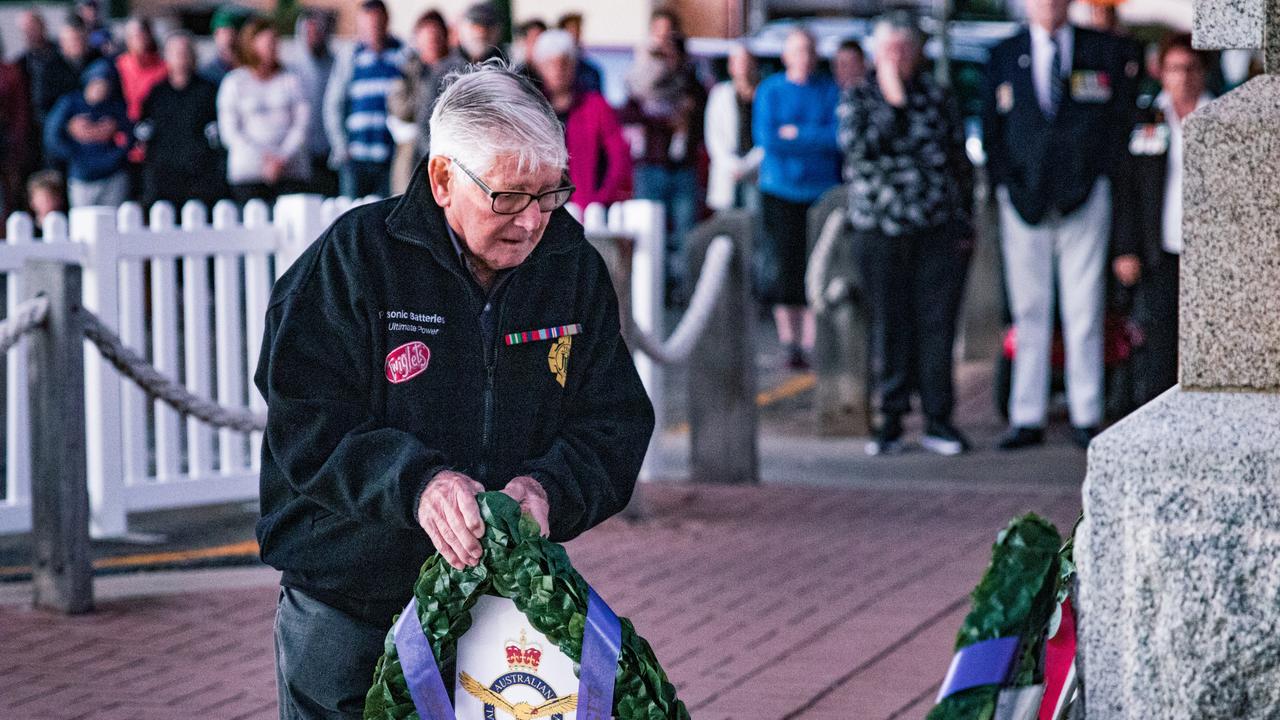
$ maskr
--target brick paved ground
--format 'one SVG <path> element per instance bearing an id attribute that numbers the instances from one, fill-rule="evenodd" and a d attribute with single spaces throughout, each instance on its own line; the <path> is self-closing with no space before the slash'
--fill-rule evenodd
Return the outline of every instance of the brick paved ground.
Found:
<path id="1" fill-rule="evenodd" d="M 780 399 L 761 413 L 763 486 L 742 489 L 659 483 L 644 487 L 644 521 L 611 520 L 568 546 L 575 564 L 620 614 L 630 616 L 652 645 L 697 720 L 867 719 L 922 718 L 946 669 L 955 633 L 967 609 L 967 594 L 980 577 L 996 533 L 1016 514 L 1038 510 L 1067 532 L 1078 511 L 1084 457 L 1055 429 L 1047 446 L 1011 456 L 989 449 L 1002 427 L 991 406 L 989 365 L 961 366 L 957 418 L 979 449 L 963 458 L 941 459 L 918 451 L 896 458 L 863 458 L 861 440 L 816 439 L 812 418 L 812 391 Z M 255 567 L 98 577 L 96 614 L 66 619 L 24 608 L 29 585 L 0 582 L 0 720 L 223 720 L 276 717 L 271 631 L 277 578 L 268 568 Z M 166 550 L 213 545 L 234 549 L 252 537 L 253 508 L 225 506 L 199 512 L 155 513 L 131 519 L 131 528 L 167 536 Z M 686 476 L 687 436 L 669 430 L 659 451 L 659 475 L 672 479 Z M 24 538 L 0 538 L 0 576 L 20 574 L 30 550 Z M 778 359 L 766 349 L 762 354 L 762 387 L 775 387 L 789 377 L 774 370 Z M 118 543 L 94 543 L 98 557 L 128 555 L 142 549 Z M 673 426 L 682 420 L 679 373 L 669 379 Z"/>
<path id="2" fill-rule="evenodd" d="M 615 519 L 568 546 L 575 563 L 620 613 L 631 617 L 651 643 L 698 720 L 729 718 L 917 718 L 923 715 L 947 665 L 952 639 L 967 606 L 966 596 L 983 569 L 995 533 L 1015 514 L 1036 509 L 1067 529 L 1078 508 L 1078 490 L 1054 485 L 1012 491 L 976 488 L 813 488 L 786 486 L 731 488 L 656 485 L 645 488 L 649 519 L 635 523 Z M 275 593 L 271 571 L 237 569 L 100 579 L 98 612 L 66 619 L 14 605 L 26 586 L 0 586 L 0 716 L 5 720 L 145 720 L 271 718 L 275 712 L 271 632 Z"/>

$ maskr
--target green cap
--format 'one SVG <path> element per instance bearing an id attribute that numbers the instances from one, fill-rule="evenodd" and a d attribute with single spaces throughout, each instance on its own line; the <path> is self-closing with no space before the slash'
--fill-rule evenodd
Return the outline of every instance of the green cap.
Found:
<path id="1" fill-rule="evenodd" d="M 216 30 L 222 28 L 232 28 L 238 30 L 242 27 L 251 15 L 251 11 L 236 5 L 227 4 L 218 7 L 212 17 L 211 24 L 211 30 Z"/>

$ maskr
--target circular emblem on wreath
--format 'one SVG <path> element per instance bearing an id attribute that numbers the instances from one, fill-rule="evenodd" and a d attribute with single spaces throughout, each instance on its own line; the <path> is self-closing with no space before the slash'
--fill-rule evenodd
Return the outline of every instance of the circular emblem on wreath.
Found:
<path id="1" fill-rule="evenodd" d="M 559 698 L 552 687 L 536 674 L 541 661 L 542 649 L 537 643 L 531 643 L 526 640 L 526 634 L 523 629 L 518 640 L 508 640 L 505 644 L 505 654 L 510 671 L 498 677 L 487 688 L 464 671 L 459 676 L 464 689 L 484 705 L 484 717 L 488 720 L 498 720 L 497 709 L 517 720 L 532 720 L 536 718 L 549 718 L 553 720 L 563 720 L 563 713 L 575 710 L 577 703 L 576 693 Z M 543 699 L 536 705 L 523 701 L 512 702 L 501 694 L 505 691 L 518 686 L 530 688 Z"/>

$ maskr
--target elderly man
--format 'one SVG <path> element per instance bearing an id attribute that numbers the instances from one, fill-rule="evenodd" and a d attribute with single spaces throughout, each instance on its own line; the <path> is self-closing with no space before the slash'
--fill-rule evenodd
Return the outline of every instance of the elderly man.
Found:
<path id="1" fill-rule="evenodd" d="M 1099 430 L 1103 411 L 1103 300 L 1112 211 L 1133 114 L 1133 90 L 1138 67 L 1119 38 L 1067 24 L 1067 0 L 1025 0 L 1030 27 L 996 46 L 991 52 L 984 91 L 983 129 L 989 179 L 999 201 L 1005 278 L 1016 334 L 1016 344 L 1009 411 L 1011 427 L 998 446 L 1009 451 L 1043 443 L 1048 408 L 1055 280 L 1066 354 L 1067 388 L 1073 441 L 1083 449 Z"/>
<path id="2" fill-rule="evenodd" d="M 432 113 L 430 151 L 403 196 L 360 207 L 340 218 L 276 284 L 268 311 L 264 347 L 255 378 L 270 407 L 261 470 L 262 517 L 257 529 L 264 561 L 284 571 L 275 632 L 282 718 L 357 718 L 391 618 L 407 601 L 422 562 L 435 551 L 457 569 L 478 563 L 483 525 L 474 495 L 498 489 L 514 497 L 554 541 L 567 541 L 625 507 L 632 491 L 654 423 L 652 410 L 620 334 L 617 301 L 601 257 L 585 242 L 582 227 L 562 208 L 574 189 L 564 181 L 567 159 L 557 117 L 538 89 L 506 66 L 494 61 L 466 72 L 444 90 Z"/>
<path id="3" fill-rule="evenodd" d="M 468 7 L 456 25 L 457 46 L 445 61 L 445 72 L 448 73 L 472 63 L 480 63 L 503 55 L 500 47 L 502 24 L 497 10 L 491 2 L 479 2 Z"/>

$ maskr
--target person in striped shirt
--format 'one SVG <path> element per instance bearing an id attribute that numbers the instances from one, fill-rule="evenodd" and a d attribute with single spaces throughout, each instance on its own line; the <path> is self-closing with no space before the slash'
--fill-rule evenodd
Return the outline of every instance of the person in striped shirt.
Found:
<path id="1" fill-rule="evenodd" d="M 387 127 L 387 96 L 401 73 L 407 56 L 401 43 L 388 33 L 388 12 L 383 0 L 364 0 L 357 16 L 357 42 L 352 51 L 340 58 L 334 69 L 325 92 L 325 129 L 331 145 L 330 165 L 339 172 L 340 193 L 347 197 L 384 196 L 389 194 L 389 184 L 394 142 Z"/>

